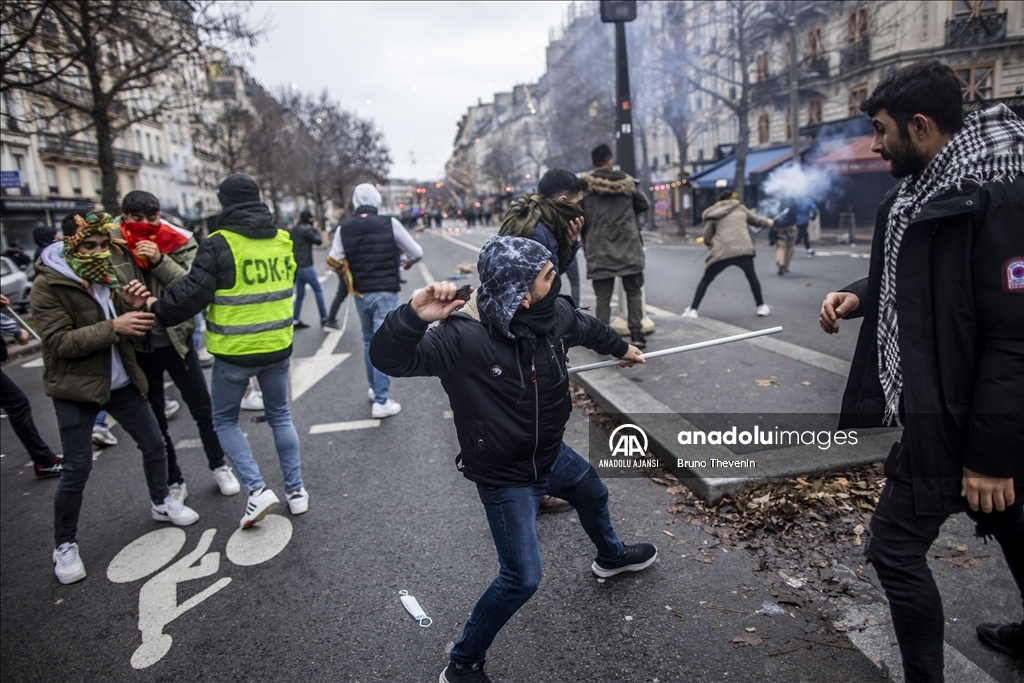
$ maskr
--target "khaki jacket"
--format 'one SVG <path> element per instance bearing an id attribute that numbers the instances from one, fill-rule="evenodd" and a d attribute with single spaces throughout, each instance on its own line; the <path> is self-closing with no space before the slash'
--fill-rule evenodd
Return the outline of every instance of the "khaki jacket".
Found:
<path id="1" fill-rule="evenodd" d="M 758 216 L 734 199 L 718 202 L 705 210 L 702 216 L 705 226 L 703 236 L 705 245 L 710 248 L 705 260 L 705 267 L 722 260 L 739 256 L 755 255 L 755 250 L 747 228 L 747 224 L 763 227 L 769 226 L 769 219 Z"/>

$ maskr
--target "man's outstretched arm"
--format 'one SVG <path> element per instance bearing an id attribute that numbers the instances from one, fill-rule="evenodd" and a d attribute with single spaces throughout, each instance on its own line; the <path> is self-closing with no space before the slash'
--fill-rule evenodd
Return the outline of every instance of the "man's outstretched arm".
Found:
<path id="1" fill-rule="evenodd" d="M 446 318 L 459 307 L 465 304 L 464 300 L 455 298 L 456 286 L 449 282 L 436 282 L 419 291 L 410 303 L 400 306 L 388 314 L 372 339 L 369 353 L 372 364 L 383 373 L 396 377 L 429 376 L 444 377 L 457 366 L 461 350 L 461 341 L 457 331 L 447 324 L 428 331 L 429 324 Z"/>

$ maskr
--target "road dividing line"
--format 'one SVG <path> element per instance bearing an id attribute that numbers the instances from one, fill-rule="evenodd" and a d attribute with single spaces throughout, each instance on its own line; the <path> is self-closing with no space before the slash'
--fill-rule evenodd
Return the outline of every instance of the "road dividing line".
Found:
<path id="1" fill-rule="evenodd" d="M 424 262 L 420 261 L 417 265 L 420 273 L 424 280 L 424 286 L 434 283 L 436 281 Z"/>
<path id="2" fill-rule="evenodd" d="M 310 426 L 308 434 L 317 434 L 356 430 L 370 428 L 376 428 L 380 426 L 381 419 L 369 419 L 367 420 L 360 420 L 344 422 L 330 423 Z"/>
<path id="3" fill-rule="evenodd" d="M 480 252 L 481 247 L 450 236 L 441 232 L 438 236 L 450 242 L 472 251 L 476 254 Z"/>

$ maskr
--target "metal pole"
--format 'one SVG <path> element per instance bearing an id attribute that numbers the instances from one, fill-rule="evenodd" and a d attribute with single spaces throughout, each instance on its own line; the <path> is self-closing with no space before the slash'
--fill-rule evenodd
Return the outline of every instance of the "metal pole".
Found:
<path id="1" fill-rule="evenodd" d="M 790 109 L 792 137 L 792 157 L 794 165 L 799 167 L 800 163 L 799 109 L 799 100 L 798 83 L 799 73 L 797 39 L 797 29 L 795 17 L 789 19 L 790 41 L 790 67 L 789 71 L 790 89 Z"/>
<path id="2" fill-rule="evenodd" d="M 734 342 L 771 334 L 776 334 L 784 330 L 781 326 L 744 333 L 687 345 L 661 350 L 643 354 L 645 359 L 650 359 Z M 624 361 L 620 360 L 610 360 L 569 368 L 567 374 L 574 374 L 595 369 L 614 366 Z"/>
<path id="3" fill-rule="evenodd" d="M 7 307 L 7 311 L 21 327 L 30 333 L 37 341 L 42 342 L 40 336 L 36 333 L 34 329 L 27 325 L 23 319 L 11 308 Z"/>
<path id="4" fill-rule="evenodd" d="M 615 25 L 616 86 L 617 98 L 616 159 L 621 170 L 632 177 L 636 177 L 636 166 L 632 126 L 632 114 L 625 27 L 625 22 L 616 20 Z"/>

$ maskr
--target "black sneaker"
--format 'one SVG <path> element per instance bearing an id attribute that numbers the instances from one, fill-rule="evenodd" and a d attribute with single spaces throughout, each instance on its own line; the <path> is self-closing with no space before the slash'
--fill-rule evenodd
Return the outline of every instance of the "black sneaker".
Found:
<path id="1" fill-rule="evenodd" d="M 631 572 L 640 571 L 651 565 L 657 557 L 657 550 L 654 545 L 647 543 L 632 545 L 625 545 L 625 552 L 621 558 L 614 562 L 606 562 L 595 559 L 591 568 L 593 573 L 599 577 L 604 578 L 610 577 L 622 572 Z"/>
<path id="2" fill-rule="evenodd" d="M 294 329 L 305 329 L 309 328 L 309 325 L 305 323 L 300 320 L 294 322 Z"/>
<path id="3" fill-rule="evenodd" d="M 631 334 L 631 344 L 642 350 L 646 348 L 646 339 L 644 334 L 640 331 L 633 331 Z"/>
<path id="4" fill-rule="evenodd" d="M 340 330 L 337 320 L 329 319 L 321 322 L 322 329 L 332 331 L 336 331 Z"/>
<path id="5" fill-rule="evenodd" d="M 976 633 L 981 642 L 998 651 L 1020 659 L 1024 659 L 1024 622 L 1020 623 L 1000 624 L 987 623 L 979 624 L 976 628 Z"/>
<path id="6" fill-rule="evenodd" d="M 56 457 L 44 466 L 34 466 L 35 476 L 38 479 L 42 479 L 61 476 L 63 465 L 63 461 Z"/>
<path id="7" fill-rule="evenodd" d="M 483 670 L 484 662 L 480 662 L 471 666 L 460 667 L 454 663 L 450 663 L 441 673 L 439 679 L 439 683 L 492 683 L 488 676 Z"/>

